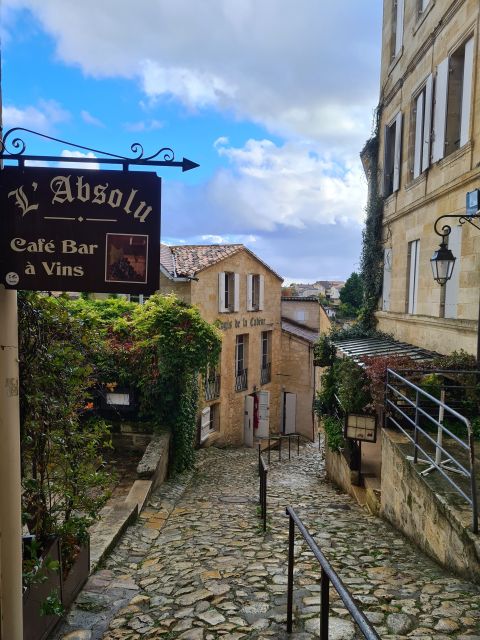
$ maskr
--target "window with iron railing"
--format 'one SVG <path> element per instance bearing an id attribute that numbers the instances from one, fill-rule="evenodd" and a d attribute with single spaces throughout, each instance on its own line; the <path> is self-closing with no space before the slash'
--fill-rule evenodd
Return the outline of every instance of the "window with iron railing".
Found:
<path id="1" fill-rule="evenodd" d="M 265 384 L 271 381 L 271 341 L 272 331 L 266 331 L 261 333 L 261 377 L 261 384 Z"/>
<path id="2" fill-rule="evenodd" d="M 236 337 L 235 368 L 235 390 L 239 391 L 247 389 L 248 385 L 247 370 L 248 346 L 248 334 L 243 334 Z"/>

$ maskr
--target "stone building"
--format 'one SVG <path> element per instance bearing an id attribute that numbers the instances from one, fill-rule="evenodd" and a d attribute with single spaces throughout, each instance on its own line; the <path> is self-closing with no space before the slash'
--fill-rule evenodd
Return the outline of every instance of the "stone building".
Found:
<path id="1" fill-rule="evenodd" d="M 160 293 L 174 293 L 186 302 L 198 307 L 203 318 L 218 325 L 223 335 L 221 358 L 217 371 L 210 371 L 202 384 L 201 413 L 199 439 L 201 443 L 242 444 L 253 446 L 254 438 L 282 431 L 285 392 L 282 390 L 281 363 L 281 324 L 280 303 L 282 278 L 244 246 L 240 244 L 229 245 L 161 246 Z"/>
<path id="2" fill-rule="evenodd" d="M 397 339 L 442 353 L 447 353 L 461 348 L 476 353 L 480 283 L 480 234 L 470 223 L 460 225 L 457 217 L 446 221 L 452 228 L 447 243 L 457 259 L 451 280 L 441 287 L 433 280 L 430 259 L 442 239 L 434 232 L 434 222 L 443 214 L 465 214 L 466 193 L 480 187 L 480 68 L 478 63 L 480 3 L 476 0 L 384 0 L 380 105 L 381 113 L 378 181 L 384 198 L 383 217 L 384 268 L 382 297 L 377 315 L 379 329 L 394 335 Z"/>
<path id="3" fill-rule="evenodd" d="M 284 433 L 298 432 L 314 440 L 317 428 L 317 422 L 313 410 L 313 401 L 320 382 L 320 369 L 315 366 L 313 348 L 315 343 L 318 339 L 320 333 L 328 333 L 331 326 L 331 321 L 319 301 L 318 296 L 306 297 L 282 297 L 281 303 L 282 325 L 282 357 L 281 364 L 282 386 L 285 404 L 283 428 Z M 295 408 L 295 423 L 292 424 L 291 416 Z"/>

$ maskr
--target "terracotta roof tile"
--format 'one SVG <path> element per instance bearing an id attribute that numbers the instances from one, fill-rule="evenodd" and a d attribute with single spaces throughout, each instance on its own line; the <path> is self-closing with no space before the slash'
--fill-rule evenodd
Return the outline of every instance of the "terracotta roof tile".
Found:
<path id="1" fill-rule="evenodd" d="M 188 245 L 174 246 L 170 247 L 175 261 L 175 275 L 179 277 L 192 277 L 200 271 L 215 264 L 220 261 L 236 253 L 243 248 L 243 244 L 232 244 L 228 245 Z"/>

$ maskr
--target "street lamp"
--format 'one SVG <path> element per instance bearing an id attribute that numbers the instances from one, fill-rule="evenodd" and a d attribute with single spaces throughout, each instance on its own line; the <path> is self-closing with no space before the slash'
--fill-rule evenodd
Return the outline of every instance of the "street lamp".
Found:
<path id="1" fill-rule="evenodd" d="M 446 214 L 441 216 L 435 221 L 434 228 L 435 233 L 441 237 L 441 242 L 439 247 L 433 254 L 430 260 L 433 276 L 436 282 L 443 286 L 451 278 L 455 264 L 456 258 L 446 244 L 452 229 L 448 224 L 444 224 L 439 228 L 440 222 L 446 219 L 457 219 L 461 226 L 467 222 L 479 230 L 480 210 L 480 190 L 476 189 L 466 194 L 466 209 L 465 214 Z M 480 363 L 480 301 L 479 303 L 479 315 L 477 335 L 477 362 Z"/>
<path id="2" fill-rule="evenodd" d="M 433 254 L 430 260 L 433 276 L 436 282 L 442 286 L 451 278 L 456 259 L 455 257 L 447 245 L 446 239 L 449 235 L 447 234 L 442 237 L 442 241 L 438 249 Z"/>

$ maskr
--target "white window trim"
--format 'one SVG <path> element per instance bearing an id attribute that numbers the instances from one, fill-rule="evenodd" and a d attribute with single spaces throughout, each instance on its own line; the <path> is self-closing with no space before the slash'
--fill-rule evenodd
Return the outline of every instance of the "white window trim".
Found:
<path id="1" fill-rule="evenodd" d="M 409 243 L 410 249 L 409 279 L 408 284 L 408 314 L 415 315 L 417 311 L 418 288 L 419 270 L 420 240 L 415 240 Z"/>

